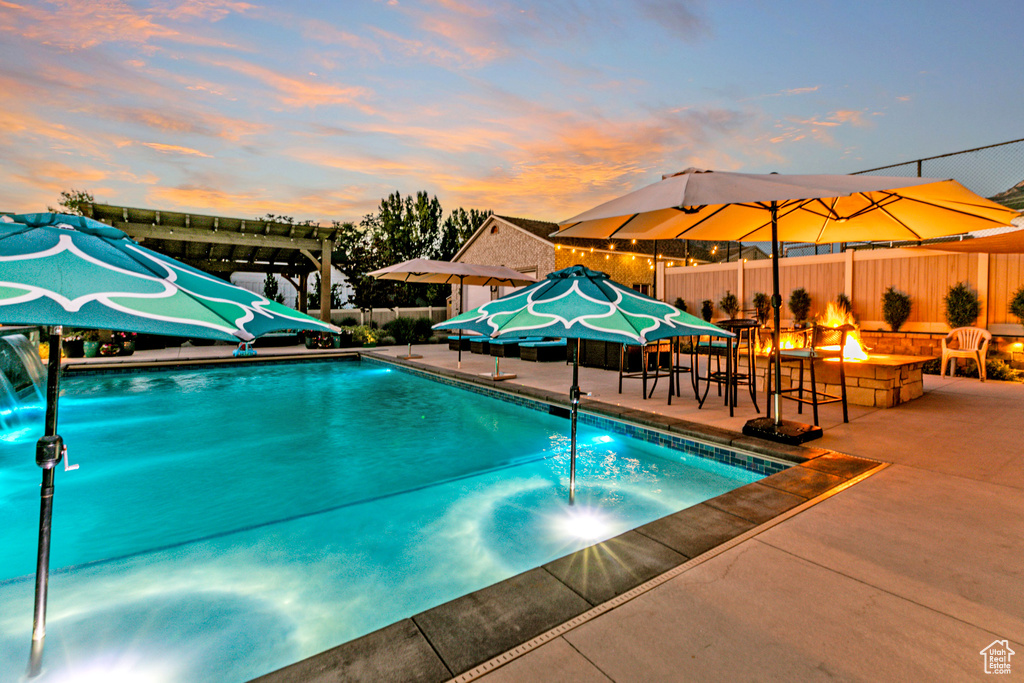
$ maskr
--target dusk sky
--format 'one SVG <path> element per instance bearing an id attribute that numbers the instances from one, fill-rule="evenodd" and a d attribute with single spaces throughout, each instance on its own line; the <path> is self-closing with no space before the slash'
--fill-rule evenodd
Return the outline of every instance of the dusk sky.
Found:
<path id="1" fill-rule="evenodd" d="M 319 221 L 358 220 L 390 192 L 436 194 L 447 212 L 459 206 L 555 222 L 689 166 L 750 172 L 842 173 L 1024 137 L 1024 60 L 1019 33 L 1020 1 L 950 2 L 775 2 L 635 0 L 631 2 L 416 0 L 248 3 L 225 0 L 62 0 L 55 2 L 0 1 L 0 211 L 29 212 L 57 205 L 61 189 L 89 190 L 99 202 L 248 218 L 270 212 Z"/>

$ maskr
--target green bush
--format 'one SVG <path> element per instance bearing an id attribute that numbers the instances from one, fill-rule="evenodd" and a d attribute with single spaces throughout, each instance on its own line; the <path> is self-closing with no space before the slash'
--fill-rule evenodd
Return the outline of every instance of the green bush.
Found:
<path id="1" fill-rule="evenodd" d="M 376 331 L 365 325 L 361 325 L 350 328 L 353 343 L 360 346 L 368 344 L 376 343 L 377 335 Z"/>
<path id="2" fill-rule="evenodd" d="M 1017 289 L 1010 303 L 1009 308 L 1010 313 L 1017 317 L 1023 325 L 1024 323 L 1024 286 Z"/>
<path id="3" fill-rule="evenodd" d="M 883 307 L 883 317 L 885 321 L 890 327 L 892 331 L 897 332 L 909 317 L 912 306 L 912 302 L 910 296 L 904 293 L 897 291 L 893 286 L 889 286 L 886 290 L 882 297 Z"/>
<path id="4" fill-rule="evenodd" d="M 687 312 L 687 306 L 686 302 L 683 298 L 679 297 L 675 300 L 674 305 L 675 307 L 684 312 Z"/>
<path id="5" fill-rule="evenodd" d="M 756 292 L 753 297 L 753 302 L 757 319 L 762 326 L 767 325 L 771 310 L 771 301 L 770 296 L 762 292 Z"/>
<path id="6" fill-rule="evenodd" d="M 417 341 L 416 334 L 416 320 L 406 317 L 398 317 L 383 325 L 383 330 L 387 336 L 393 337 L 398 344 L 408 344 Z"/>
<path id="7" fill-rule="evenodd" d="M 950 287 L 944 300 L 945 306 L 945 314 L 947 322 L 951 328 L 967 327 L 975 324 L 980 313 L 980 305 L 978 295 L 963 282 L 959 282 L 955 285 Z"/>
<path id="8" fill-rule="evenodd" d="M 428 318 L 417 318 L 414 322 L 415 341 L 427 341 L 433 336 L 434 332 L 432 328 L 433 322 Z"/>
<path id="9" fill-rule="evenodd" d="M 351 327 L 358 326 L 359 322 L 356 318 L 350 316 L 341 320 L 340 325 L 342 327 Z"/>
<path id="10" fill-rule="evenodd" d="M 844 293 L 839 293 L 836 298 L 836 302 L 841 311 L 852 317 L 856 323 L 858 319 L 853 310 L 853 304 L 851 299 Z"/>
<path id="11" fill-rule="evenodd" d="M 728 314 L 730 319 L 734 319 L 739 310 L 740 306 L 737 296 L 727 289 L 727 292 L 719 302 L 719 307 Z"/>
<path id="12" fill-rule="evenodd" d="M 811 298 L 808 292 L 802 287 L 792 291 L 788 304 L 790 310 L 793 315 L 795 326 L 801 326 L 805 324 L 808 319 L 811 303 Z"/>
<path id="13" fill-rule="evenodd" d="M 389 346 L 396 345 L 397 341 L 395 337 L 385 335 L 379 338 L 377 343 L 382 346 Z"/>
<path id="14" fill-rule="evenodd" d="M 1010 367 L 1005 361 L 997 359 L 986 359 L 986 378 L 990 380 L 1005 381 L 1024 381 L 1024 372 L 1016 370 Z M 968 364 L 963 374 L 968 377 L 979 378 L 978 367 L 975 361 L 968 359 Z"/>
<path id="15" fill-rule="evenodd" d="M 710 322 L 712 318 L 713 314 L 713 300 L 704 300 L 702 303 L 701 313 L 704 320 Z"/>

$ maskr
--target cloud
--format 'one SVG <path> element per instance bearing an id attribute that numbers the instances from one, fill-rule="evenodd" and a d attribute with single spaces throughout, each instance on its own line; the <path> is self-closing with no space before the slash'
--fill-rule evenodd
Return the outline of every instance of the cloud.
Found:
<path id="1" fill-rule="evenodd" d="M 197 156 L 205 158 L 212 158 L 211 155 L 202 152 L 198 150 L 182 146 L 151 142 L 142 142 L 138 144 L 164 154 L 173 154 L 191 156 Z"/>
<path id="2" fill-rule="evenodd" d="M 372 114 L 376 111 L 363 101 L 372 97 L 372 90 L 361 86 L 345 86 L 313 79 L 292 77 L 253 63 L 235 59 L 207 59 L 207 63 L 214 66 L 222 67 L 262 82 L 274 91 L 279 102 L 286 106 L 295 108 L 314 107 L 329 105 L 344 105 L 353 107 L 367 114 Z"/>
<path id="3" fill-rule="evenodd" d="M 805 119 L 794 117 L 786 117 L 785 123 L 779 122 L 775 127 L 780 131 L 770 138 L 771 143 L 795 142 L 807 139 L 812 139 L 820 143 L 831 145 L 835 144 L 833 132 L 843 126 L 866 127 L 872 124 L 866 119 L 864 110 L 837 110 L 832 112 L 825 117 Z"/>

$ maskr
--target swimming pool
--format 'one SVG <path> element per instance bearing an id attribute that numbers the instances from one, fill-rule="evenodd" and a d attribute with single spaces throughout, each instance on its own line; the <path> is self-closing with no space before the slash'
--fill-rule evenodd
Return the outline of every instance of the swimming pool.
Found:
<path id="1" fill-rule="evenodd" d="M 55 501 L 45 677 L 41 680 L 78 680 L 94 671 L 98 681 L 244 681 L 757 479 L 761 475 L 584 425 L 580 426 L 576 509 L 591 513 L 583 517 L 567 507 L 567 420 L 369 362 L 337 362 L 76 377 L 64 382 L 59 430 L 79 471 L 58 474 Z M 34 437 L 0 443 L 0 680 L 18 680 L 27 661 L 38 514 L 38 470 L 33 461 Z"/>

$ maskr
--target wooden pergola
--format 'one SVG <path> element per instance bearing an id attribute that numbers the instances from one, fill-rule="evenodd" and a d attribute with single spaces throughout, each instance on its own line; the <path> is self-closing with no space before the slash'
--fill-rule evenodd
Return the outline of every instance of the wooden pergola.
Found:
<path id="1" fill-rule="evenodd" d="M 286 277 L 299 291 L 299 309 L 305 312 L 310 262 L 320 274 L 320 318 L 330 323 L 331 295 L 331 253 L 336 242 L 338 228 L 313 225 L 300 225 L 255 219 L 251 220 L 108 205 L 94 203 L 81 206 L 85 215 L 118 228 L 148 248 L 209 273 L 226 275 L 238 271 L 276 273 Z"/>

